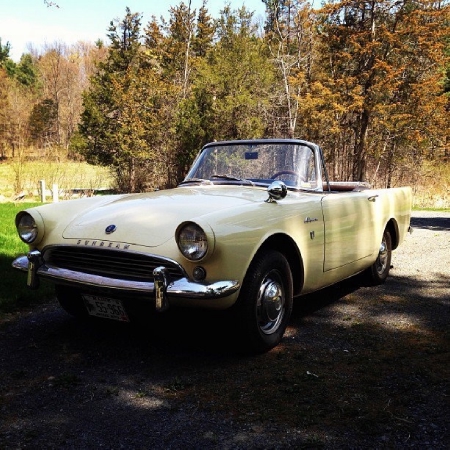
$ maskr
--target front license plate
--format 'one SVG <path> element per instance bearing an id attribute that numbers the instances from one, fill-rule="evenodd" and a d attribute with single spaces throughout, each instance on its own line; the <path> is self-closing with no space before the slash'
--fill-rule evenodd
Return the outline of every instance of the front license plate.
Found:
<path id="1" fill-rule="evenodd" d="M 106 298 L 93 295 L 83 295 L 83 299 L 86 307 L 90 315 L 103 318 L 116 320 L 125 322 L 129 322 L 129 319 L 124 309 L 121 301 L 117 299 Z"/>

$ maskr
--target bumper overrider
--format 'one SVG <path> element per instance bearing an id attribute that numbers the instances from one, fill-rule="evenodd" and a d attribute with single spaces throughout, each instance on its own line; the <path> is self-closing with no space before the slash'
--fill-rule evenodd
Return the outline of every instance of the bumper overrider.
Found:
<path id="1" fill-rule="evenodd" d="M 163 266 L 158 267 L 153 270 L 154 281 L 137 281 L 114 278 L 81 272 L 52 266 L 45 263 L 40 251 L 35 250 L 30 252 L 25 256 L 21 256 L 15 259 L 12 264 L 13 268 L 27 273 L 27 286 L 32 289 L 37 289 L 41 278 L 49 280 L 57 284 L 62 284 L 77 287 L 104 289 L 121 293 L 132 293 L 148 295 L 156 300 L 156 310 L 162 312 L 168 310 L 170 298 L 201 299 L 215 299 L 228 296 L 236 292 L 240 286 L 239 281 L 219 281 L 209 284 L 196 282 L 183 278 L 172 281 L 168 270 Z"/>

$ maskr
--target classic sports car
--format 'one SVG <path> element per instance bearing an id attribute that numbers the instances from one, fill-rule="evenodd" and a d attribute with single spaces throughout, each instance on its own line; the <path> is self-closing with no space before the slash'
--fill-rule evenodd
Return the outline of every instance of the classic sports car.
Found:
<path id="1" fill-rule="evenodd" d="M 229 310 L 243 346 L 253 352 L 268 351 L 281 341 L 291 315 L 293 298 L 317 290 L 364 271 L 374 284 L 382 283 L 389 274 L 392 251 L 401 243 L 409 229 L 411 206 L 411 188 L 402 188 L 373 190 L 363 182 L 329 182 L 321 149 L 315 144 L 301 140 L 269 139 L 216 142 L 205 145 L 198 155 L 184 181 L 176 188 L 151 193 L 94 197 L 45 205 L 19 212 L 15 220 L 19 237 L 31 247 L 28 255 L 19 257 L 12 263 L 14 267 L 28 273 L 27 285 L 32 288 L 38 288 L 40 277 L 56 284 L 56 295 L 62 307 L 73 316 L 92 316 L 127 321 L 139 307 L 150 304 L 159 313 L 176 306 Z"/>

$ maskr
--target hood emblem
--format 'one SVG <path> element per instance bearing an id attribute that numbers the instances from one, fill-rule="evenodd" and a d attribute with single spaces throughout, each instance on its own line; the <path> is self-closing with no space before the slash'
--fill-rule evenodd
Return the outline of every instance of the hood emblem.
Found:
<path id="1" fill-rule="evenodd" d="M 117 227 L 113 224 L 106 226 L 105 232 L 106 234 L 110 234 L 116 231 Z"/>

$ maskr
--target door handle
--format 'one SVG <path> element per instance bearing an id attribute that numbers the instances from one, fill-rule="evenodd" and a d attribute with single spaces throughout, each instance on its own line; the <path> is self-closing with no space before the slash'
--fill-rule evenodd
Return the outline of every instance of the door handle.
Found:
<path id="1" fill-rule="evenodd" d="M 373 202 L 375 202 L 377 197 L 379 197 L 378 193 L 377 195 L 375 195 L 368 197 L 368 201 Z"/>

